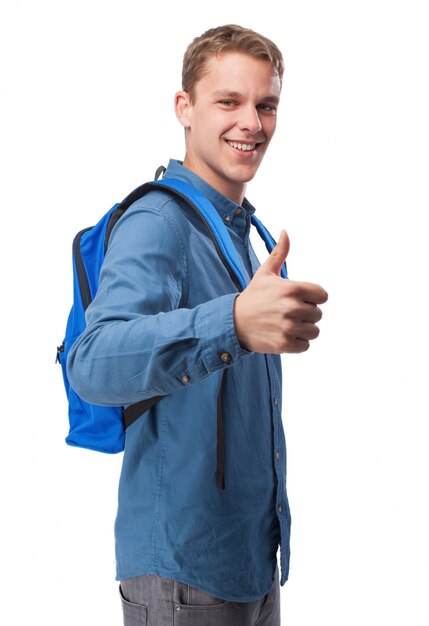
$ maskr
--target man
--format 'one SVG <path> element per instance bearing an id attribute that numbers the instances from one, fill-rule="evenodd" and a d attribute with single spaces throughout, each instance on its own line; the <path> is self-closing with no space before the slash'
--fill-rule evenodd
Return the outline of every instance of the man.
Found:
<path id="1" fill-rule="evenodd" d="M 281 617 L 276 553 L 281 544 L 281 584 L 288 577 L 290 517 L 286 491 L 286 452 L 281 417 L 281 354 L 304 352 L 318 335 L 319 307 L 328 297 L 319 285 L 284 280 L 279 273 L 289 251 L 288 235 L 282 231 L 278 244 L 261 268 L 249 242 L 250 218 L 255 210 L 244 197 L 247 182 L 254 177 L 275 131 L 283 71 L 282 54 L 271 41 L 254 32 L 234 25 L 212 29 L 193 41 L 184 55 L 183 90 L 176 94 L 174 110 L 186 133 L 186 154 L 183 163 L 171 161 L 164 175 L 186 181 L 208 196 L 225 223 L 248 276 L 249 286 L 238 294 L 201 221 L 185 203 L 161 191 L 150 192 L 130 208 L 113 229 L 96 296 L 87 313 L 87 329 L 69 353 L 68 368 L 71 383 L 81 396 L 96 404 L 127 405 L 159 395 L 163 398 L 127 430 L 116 525 L 117 578 L 120 582 L 125 625 L 278 625 Z M 224 444 L 224 465 L 214 478 L 220 438 Z M 223 415 L 223 434 L 218 432 L 219 409 Z"/>

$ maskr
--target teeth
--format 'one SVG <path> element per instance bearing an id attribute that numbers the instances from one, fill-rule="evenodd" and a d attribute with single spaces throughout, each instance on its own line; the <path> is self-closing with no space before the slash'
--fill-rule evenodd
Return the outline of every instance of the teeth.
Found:
<path id="1" fill-rule="evenodd" d="M 257 144 L 250 144 L 240 143 L 232 141 L 228 141 L 227 143 L 234 148 L 239 150 L 246 151 L 251 151 L 255 149 L 256 145 Z"/>

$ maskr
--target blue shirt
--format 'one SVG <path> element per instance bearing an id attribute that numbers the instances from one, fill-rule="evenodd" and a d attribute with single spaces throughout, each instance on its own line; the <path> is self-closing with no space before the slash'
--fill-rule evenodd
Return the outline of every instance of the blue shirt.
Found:
<path id="1" fill-rule="evenodd" d="M 87 328 L 69 352 L 68 369 L 71 384 L 84 399 L 101 405 L 127 405 L 158 395 L 166 396 L 127 429 L 115 530 L 118 580 L 145 574 L 155 574 L 185 583 L 226 600 L 244 602 L 262 598 L 272 585 L 280 542 L 281 584 L 288 579 L 290 516 L 286 492 L 286 449 L 281 417 L 281 357 L 249 352 L 239 345 L 234 329 L 233 308 L 237 291 L 200 219 L 183 201 L 154 190 L 130 207 L 113 230 L 100 277 L 99 289 L 87 312 Z M 240 208 L 178 162 L 171 160 L 165 175 L 189 182 L 205 194 L 223 218 L 250 280 L 259 265 L 249 241 L 250 217 L 254 210 L 246 199 Z M 222 398 L 225 448 L 225 490 L 216 487 L 217 397 L 224 370 L 225 378 Z"/>

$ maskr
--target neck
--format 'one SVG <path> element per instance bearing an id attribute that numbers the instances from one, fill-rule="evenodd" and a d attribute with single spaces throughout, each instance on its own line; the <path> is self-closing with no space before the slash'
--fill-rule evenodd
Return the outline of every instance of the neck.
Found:
<path id="1" fill-rule="evenodd" d="M 193 161 L 187 153 L 183 162 L 184 166 L 198 176 L 224 196 L 238 205 L 242 204 L 244 198 L 246 187 L 246 183 L 240 183 L 234 182 L 228 183 L 228 181 L 216 176 L 211 168 L 207 167 L 203 164 L 198 164 Z"/>

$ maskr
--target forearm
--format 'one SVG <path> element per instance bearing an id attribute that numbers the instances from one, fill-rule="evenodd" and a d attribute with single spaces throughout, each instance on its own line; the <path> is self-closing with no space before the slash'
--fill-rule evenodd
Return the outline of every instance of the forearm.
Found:
<path id="1" fill-rule="evenodd" d="M 189 309 L 182 308 L 154 315 L 141 315 L 129 320 L 100 320 L 90 326 L 71 348 L 68 359 L 68 374 L 72 386 L 82 398 L 90 402 L 103 405 L 126 405 L 157 395 L 169 394 L 187 385 L 196 383 L 217 370 L 233 365 L 241 358 L 250 353 L 240 347 L 235 334 L 233 315 L 233 308 L 236 294 L 229 294 Z"/>

